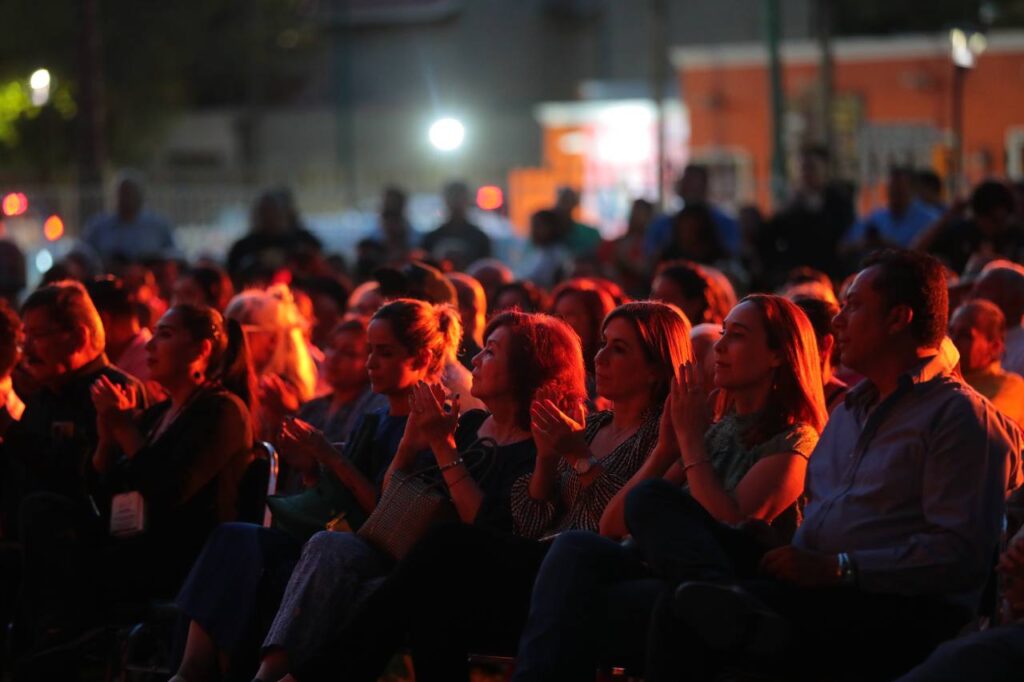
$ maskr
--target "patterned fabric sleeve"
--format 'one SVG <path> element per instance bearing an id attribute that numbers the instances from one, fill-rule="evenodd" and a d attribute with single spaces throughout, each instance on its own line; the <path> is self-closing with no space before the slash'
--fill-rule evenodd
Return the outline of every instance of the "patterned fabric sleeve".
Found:
<path id="1" fill-rule="evenodd" d="M 539 539 L 554 527 L 556 520 L 560 518 L 565 508 L 566 483 L 570 472 L 575 473 L 571 468 L 567 466 L 564 459 L 559 459 L 557 474 L 559 490 L 554 500 L 538 500 L 532 497 L 529 490 L 533 471 L 517 479 L 512 488 L 511 500 L 514 534 L 529 539 Z M 589 445 L 605 420 L 608 412 L 599 412 L 588 417 L 585 432 L 585 438 Z"/>

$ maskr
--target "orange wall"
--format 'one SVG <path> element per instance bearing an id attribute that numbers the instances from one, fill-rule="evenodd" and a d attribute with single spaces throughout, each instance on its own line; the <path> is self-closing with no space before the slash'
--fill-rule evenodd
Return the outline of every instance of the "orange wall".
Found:
<path id="1" fill-rule="evenodd" d="M 768 207 L 771 152 L 770 101 L 767 69 L 763 66 L 736 66 L 687 68 L 684 64 L 679 74 L 683 95 L 691 116 L 691 148 L 699 154 L 702 149 L 718 147 L 741 147 L 752 155 L 758 204 Z M 863 100 L 865 121 L 875 123 L 927 123 L 946 131 L 950 125 L 952 65 L 947 57 L 884 59 L 835 64 L 835 94 L 858 94 Z M 1024 53 L 982 54 L 977 67 L 967 75 L 964 92 L 964 149 L 966 158 L 984 150 L 991 156 L 993 174 L 1005 173 L 1005 134 L 1010 125 L 1024 125 Z M 789 98 L 813 86 L 818 71 L 815 64 L 784 65 L 784 88 Z"/>

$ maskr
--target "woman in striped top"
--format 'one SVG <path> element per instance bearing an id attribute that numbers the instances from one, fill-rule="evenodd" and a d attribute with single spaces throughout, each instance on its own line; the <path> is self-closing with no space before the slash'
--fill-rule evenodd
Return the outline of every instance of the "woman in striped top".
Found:
<path id="1" fill-rule="evenodd" d="M 511 505 L 514 535 L 462 524 L 439 527 L 427 536 L 403 559 L 379 590 L 369 597 L 345 631 L 311 664 L 292 673 L 299 680 L 332 678 L 341 669 L 349 680 L 375 681 L 392 654 L 407 640 L 411 645 L 417 682 L 468 680 L 467 655 L 470 651 L 513 652 L 525 619 L 534 578 L 551 543 L 536 541 L 566 529 L 597 530 L 605 505 L 646 460 L 657 440 L 660 416 L 676 366 L 692 361 L 688 321 L 676 307 L 656 302 L 634 302 L 617 307 L 606 317 L 602 330 L 603 341 L 595 361 L 598 394 L 612 401 L 613 409 L 585 419 L 581 411 L 562 411 L 549 396 L 533 402 L 531 428 L 538 450 L 536 468 L 513 485 Z"/>

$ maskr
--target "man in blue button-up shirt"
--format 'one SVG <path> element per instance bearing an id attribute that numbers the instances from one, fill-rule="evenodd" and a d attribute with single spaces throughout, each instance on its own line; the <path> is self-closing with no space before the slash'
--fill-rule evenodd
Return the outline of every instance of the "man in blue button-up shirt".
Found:
<path id="1" fill-rule="evenodd" d="M 948 314 L 947 290 L 941 265 L 931 257 L 911 252 L 889 251 L 873 256 L 852 284 L 834 326 L 843 364 L 866 377 L 833 413 L 811 457 L 807 474 L 805 520 L 790 544 L 765 552 L 760 566 L 763 576 L 727 587 L 690 584 L 681 587 L 675 603 L 677 619 L 656 616 L 652 641 L 665 643 L 666 630 L 686 651 L 671 654 L 682 662 L 673 673 L 691 679 L 712 679 L 720 654 L 709 654 L 714 648 L 765 654 L 765 643 L 774 640 L 787 661 L 815 674 L 831 675 L 857 670 L 890 679 L 924 658 L 938 643 L 955 635 L 979 607 L 981 593 L 992 571 L 1008 489 L 1020 485 L 1021 432 L 987 401 L 962 382 L 956 369 L 959 354 L 944 337 Z M 649 682 L 671 678 L 671 663 L 652 653 L 666 646 L 654 644 L 646 676 Z"/>

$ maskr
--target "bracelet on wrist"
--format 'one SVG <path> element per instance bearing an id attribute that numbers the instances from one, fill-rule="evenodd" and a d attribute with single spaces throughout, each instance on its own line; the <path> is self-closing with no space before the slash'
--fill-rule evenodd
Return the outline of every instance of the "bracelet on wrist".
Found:
<path id="1" fill-rule="evenodd" d="M 702 464 L 710 464 L 711 460 L 708 458 L 703 458 L 687 464 L 684 462 L 682 467 L 683 473 L 687 473 L 690 469 Z"/>
<path id="2" fill-rule="evenodd" d="M 463 457 L 458 457 L 453 461 L 443 465 L 439 465 L 439 471 L 443 473 L 444 472 L 453 468 L 463 463 Z"/>

